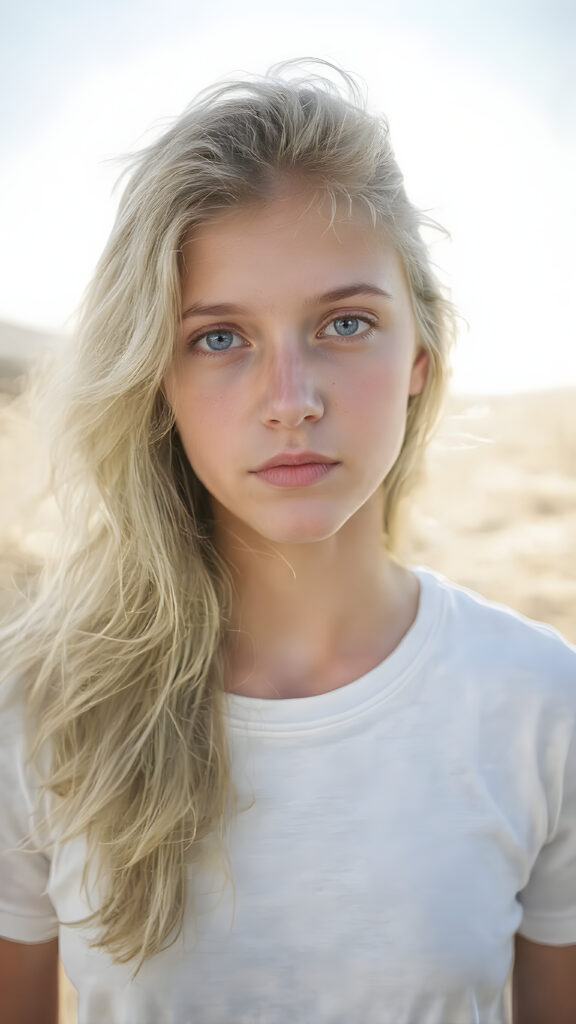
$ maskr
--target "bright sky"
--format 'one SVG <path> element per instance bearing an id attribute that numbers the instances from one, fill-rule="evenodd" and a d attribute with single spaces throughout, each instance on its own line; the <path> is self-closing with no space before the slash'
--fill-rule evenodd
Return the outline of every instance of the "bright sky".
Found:
<path id="1" fill-rule="evenodd" d="M 469 327 L 460 336 L 452 390 L 463 392 L 507 392 L 576 384 L 576 5 L 570 0 L 431 0 L 329 0 L 292 0 L 282 8 L 270 2 L 221 0 L 202 13 L 192 0 L 104 0 L 86 5 L 72 0 L 27 0 L 15 5 L 3 0 L 0 52 L 0 318 L 56 332 L 66 328 L 110 230 L 118 197 L 112 190 L 119 168 L 113 158 L 150 141 L 203 87 L 240 71 L 262 74 L 273 62 L 294 57 L 318 57 L 334 61 L 359 78 L 374 112 L 385 112 L 410 198 L 451 231 L 452 242 L 434 241 L 433 257 Z"/>

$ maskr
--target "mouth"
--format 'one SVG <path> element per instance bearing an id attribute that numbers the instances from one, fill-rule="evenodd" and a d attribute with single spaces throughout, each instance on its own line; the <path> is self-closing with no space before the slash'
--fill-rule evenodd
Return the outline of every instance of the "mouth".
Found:
<path id="1" fill-rule="evenodd" d="M 304 487 L 323 480 L 331 471 L 335 470 L 339 463 L 333 462 L 304 462 L 304 463 L 288 465 L 280 464 L 259 470 L 254 473 L 256 477 L 269 484 L 279 487 Z"/>
<path id="2" fill-rule="evenodd" d="M 279 467 L 292 467 L 306 465 L 336 465 L 338 461 L 318 453 L 310 452 L 284 452 L 268 460 L 255 470 L 256 473 Z"/>

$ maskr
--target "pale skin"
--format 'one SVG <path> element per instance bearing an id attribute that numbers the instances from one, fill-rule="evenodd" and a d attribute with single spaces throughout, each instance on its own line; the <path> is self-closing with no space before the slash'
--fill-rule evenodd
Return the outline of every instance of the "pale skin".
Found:
<path id="1" fill-rule="evenodd" d="M 403 266 L 389 241 L 369 228 L 367 218 L 340 216 L 330 228 L 328 210 L 311 203 L 311 194 L 288 191 L 264 206 L 236 210 L 203 227 L 184 247 L 187 270 L 183 282 L 183 313 L 198 303 L 211 306 L 225 302 L 245 309 L 218 316 L 194 313 L 184 316 L 179 349 L 165 387 L 189 461 L 212 496 L 219 548 L 233 570 L 238 594 L 229 639 L 229 691 L 266 698 L 307 696 L 345 685 L 379 663 L 395 648 L 416 617 L 419 593 L 417 577 L 390 558 L 382 544 L 382 483 L 397 457 L 403 437 L 408 399 L 423 390 L 429 358 L 419 346 Z M 333 473 L 312 485 L 286 490 L 265 483 L 250 473 L 270 457 L 289 450 L 312 450 L 340 461 Z M 192 349 L 189 340 L 216 328 L 228 332 L 231 348 L 210 356 L 206 336 Z M 385 290 L 386 295 L 370 295 L 355 287 L 347 298 L 311 302 L 314 296 L 359 283 Z M 343 317 L 358 319 L 354 336 L 340 336 L 334 322 Z"/>

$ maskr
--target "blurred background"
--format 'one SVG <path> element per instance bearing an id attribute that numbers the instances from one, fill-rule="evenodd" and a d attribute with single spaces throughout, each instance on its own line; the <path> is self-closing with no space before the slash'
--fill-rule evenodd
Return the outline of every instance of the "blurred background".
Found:
<path id="1" fill-rule="evenodd" d="M 28 425 L 13 412 L 25 365 L 73 329 L 74 313 L 110 229 L 117 203 L 118 156 L 149 143 L 201 88 L 239 72 L 263 74 L 273 62 L 296 57 L 321 57 L 353 73 L 368 98 L 370 110 L 386 114 L 410 198 L 450 231 L 451 240 L 429 234 L 434 262 L 462 316 L 450 397 L 407 534 L 407 556 L 532 617 L 551 623 L 576 643 L 576 134 L 576 6 L 569 0 L 367 0 L 293 1 L 283 6 L 251 0 L 201 6 L 188 0 L 104 0 L 86 5 L 69 0 L 26 0 L 14 5 L 2 0 L 0 58 L 0 398 L 3 414 L 0 436 L 0 463 L 4 494 L 0 511 L 0 551 L 7 566 L 49 542 L 52 510 L 34 491 L 38 446 Z M 73 1019 L 68 989 L 63 1014 Z"/>

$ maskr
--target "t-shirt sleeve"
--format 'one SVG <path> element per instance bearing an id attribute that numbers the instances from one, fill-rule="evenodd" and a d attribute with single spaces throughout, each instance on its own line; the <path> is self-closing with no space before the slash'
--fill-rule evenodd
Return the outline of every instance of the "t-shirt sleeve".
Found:
<path id="1" fill-rule="evenodd" d="M 50 940 L 58 936 L 58 918 L 47 892 L 51 864 L 49 854 L 38 849 L 34 841 L 34 803 L 24 767 L 25 746 L 22 711 L 22 702 L 19 698 L 17 682 L 11 680 L 0 685 L 0 936 L 9 940 L 36 943 Z"/>
<path id="2" fill-rule="evenodd" d="M 559 945 L 576 944 L 576 726 L 569 743 L 559 799 L 550 837 L 540 850 L 532 869 L 528 883 L 518 896 L 523 909 L 523 919 L 517 932 L 528 939 L 542 944 Z"/>

